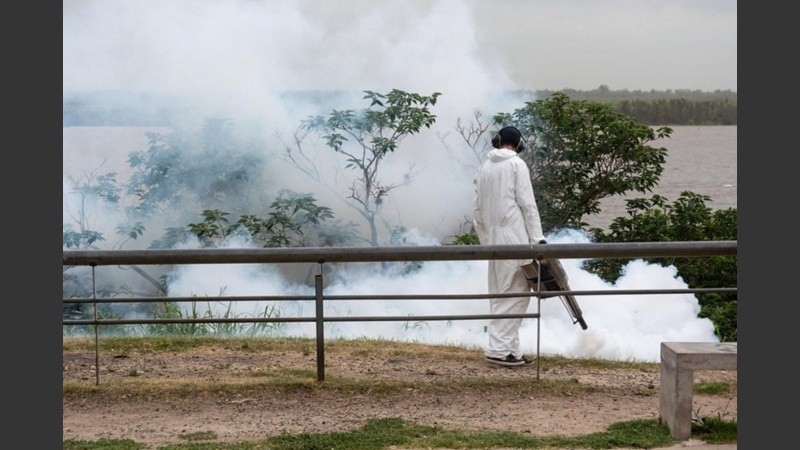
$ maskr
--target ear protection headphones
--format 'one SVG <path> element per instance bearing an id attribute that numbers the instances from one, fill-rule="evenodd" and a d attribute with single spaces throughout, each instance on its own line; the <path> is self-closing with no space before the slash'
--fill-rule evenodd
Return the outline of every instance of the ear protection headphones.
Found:
<path id="1" fill-rule="evenodd" d="M 493 148 L 499 149 L 504 142 L 508 142 L 510 143 L 518 139 L 517 143 L 514 149 L 515 151 L 520 152 L 525 149 L 524 141 L 521 132 L 515 127 L 511 126 L 507 126 L 495 133 L 491 140 Z M 504 133 L 506 136 L 505 141 L 502 136 Z"/>

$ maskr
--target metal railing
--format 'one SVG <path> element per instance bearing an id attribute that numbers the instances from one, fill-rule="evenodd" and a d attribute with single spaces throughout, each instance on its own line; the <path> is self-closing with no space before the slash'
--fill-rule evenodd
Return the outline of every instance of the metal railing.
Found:
<path id="1" fill-rule="evenodd" d="M 99 327 L 107 325 L 196 323 L 249 323 L 312 322 L 316 325 L 317 379 L 324 382 L 324 323 L 330 322 L 470 320 L 501 318 L 541 318 L 541 299 L 558 296 L 629 295 L 738 292 L 736 287 L 689 289 L 590 290 L 546 291 L 534 289 L 529 292 L 506 294 L 421 294 L 401 295 L 389 293 L 364 295 L 325 295 L 322 268 L 325 263 L 408 262 L 518 259 L 586 259 L 737 256 L 737 241 L 693 241 L 689 242 L 641 242 L 633 243 L 549 244 L 509 246 L 458 245 L 398 247 L 313 247 L 291 248 L 148 250 L 63 250 L 62 266 L 88 266 L 92 268 L 93 292 L 91 298 L 63 297 L 63 304 L 92 304 L 94 313 L 92 319 L 62 319 L 63 326 L 88 325 L 94 327 L 96 384 L 99 384 Z M 315 315 L 305 317 L 252 317 L 139 319 L 100 319 L 97 313 L 97 304 L 109 303 L 185 302 L 195 301 L 198 297 L 97 297 L 95 267 L 109 266 L 224 264 L 281 264 L 286 263 L 319 263 L 319 270 L 315 277 L 315 294 L 306 296 L 270 295 L 204 297 L 204 300 L 249 301 L 315 301 Z M 490 314 L 404 316 L 325 316 L 323 307 L 325 301 L 342 300 L 409 300 L 454 299 L 468 300 L 528 296 L 537 298 L 537 312 L 521 314 L 494 315 Z M 539 376 L 539 323 L 537 319 L 537 380 Z"/>

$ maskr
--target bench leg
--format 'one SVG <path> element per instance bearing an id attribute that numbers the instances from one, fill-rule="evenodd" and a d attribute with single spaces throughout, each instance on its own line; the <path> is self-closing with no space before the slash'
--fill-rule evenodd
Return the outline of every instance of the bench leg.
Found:
<path id="1" fill-rule="evenodd" d="M 693 370 L 677 369 L 666 364 L 661 363 L 659 410 L 661 423 L 665 423 L 669 427 L 671 436 L 676 439 L 685 440 L 691 436 L 691 422 L 693 387 Z"/>

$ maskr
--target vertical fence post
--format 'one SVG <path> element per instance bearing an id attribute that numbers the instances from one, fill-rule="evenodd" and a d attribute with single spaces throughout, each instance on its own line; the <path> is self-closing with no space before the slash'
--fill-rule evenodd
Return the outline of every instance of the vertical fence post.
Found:
<path id="1" fill-rule="evenodd" d="M 536 377 L 537 381 L 540 380 L 540 358 L 541 314 L 541 299 L 542 301 L 541 292 L 541 264 L 542 258 L 537 256 L 538 265 L 537 263 L 537 286 L 536 290 L 537 308 L 537 312 L 539 315 L 536 320 L 537 327 L 536 358 Z"/>
<path id="2" fill-rule="evenodd" d="M 323 296 L 323 290 L 322 267 L 320 263 L 320 273 L 315 276 L 315 281 L 316 327 L 316 341 L 317 363 L 317 381 L 324 381 L 325 377 L 324 368 L 324 319 Z"/>
<path id="3" fill-rule="evenodd" d="M 93 309 L 94 322 L 95 346 L 95 384 L 99 386 L 99 339 L 97 306 L 96 279 L 96 265 L 92 264 L 91 266 L 92 274 L 92 287 Z"/>

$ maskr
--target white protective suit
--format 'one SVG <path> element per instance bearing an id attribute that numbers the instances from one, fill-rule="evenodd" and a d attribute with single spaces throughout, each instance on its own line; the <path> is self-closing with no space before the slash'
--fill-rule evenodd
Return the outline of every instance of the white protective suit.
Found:
<path id="1" fill-rule="evenodd" d="M 474 180 L 475 197 L 474 216 L 475 230 L 482 245 L 519 245 L 534 244 L 544 239 L 543 231 L 527 165 L 513 149 L 500 148 L 490 150 L 487 158 L 479 168 Z M 488 328 L 488 345 L 485 350 L 485 357 L 504 358 L 510 354 L 517 358 L 521 358 L 519 331 L 522 319 L 506 319 L 491 319 Z M 519 265 L 533 261 L 529 260 L 488 260 L 488 293 L 529 292 L 530 286 Z M 490 298 L 490 314 L 525 314 L 530 302 L 530 297 Z"/>

